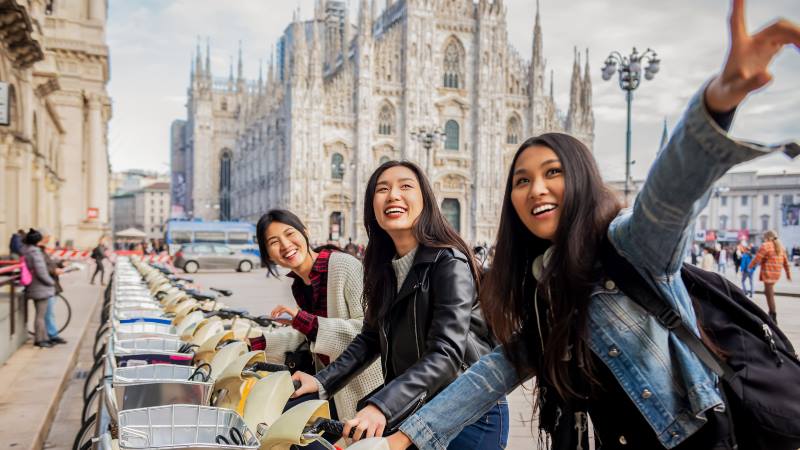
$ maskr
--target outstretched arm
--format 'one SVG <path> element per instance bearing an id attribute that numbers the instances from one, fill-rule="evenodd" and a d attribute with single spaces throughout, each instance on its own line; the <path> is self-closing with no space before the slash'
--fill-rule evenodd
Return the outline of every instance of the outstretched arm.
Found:
<path id="1" fill-rule="evenodd" d="M 643 189 L 637 198 L 631 213 L 617 218 L 611 226 L 611 239 L 618 251 L 632 263 L 654 277 L 671 276 L 679 270 L 687 252 L 691 228 L 696 217 L 708 202 L 713 184 L 733 166 L 768 153 L 769 149 L 762 146 L 734 141 L 727 136 L 726 123 L 720 118 L 730 114 L 749 94 L 767 84 L 772 78 L 768 67 L 780 48 L 789 44 L 800 46 L 800 26 L 781 19 L 752 35 L 747 32 L 744 19 L 744 0 L 734 0 L 730 20 L 730 48 L 722 72 L 713 78 L 707 86 L 693 98 L 667 146 L 653 165 Z"/>

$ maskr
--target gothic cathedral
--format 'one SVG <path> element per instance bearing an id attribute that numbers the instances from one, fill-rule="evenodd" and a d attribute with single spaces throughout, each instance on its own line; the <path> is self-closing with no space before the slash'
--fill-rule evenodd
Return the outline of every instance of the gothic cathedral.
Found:
<path id="1" fill-rule="evenodd" d="M 530 62 L 522 58 L 509 44 L 503 0 L 387 0 L 378 14 L 374 1 L 360 0 L 357 25 L 350 24 L 345 0 L 317 0 L 313 18 L 303 21 L 297 12 L 278 42 L 265 74 L 254 81 L 243 78 L 241 52 L 236 77 L 232 69 L 227 79 L 212 77 L 207 46 L 204 61 L 199 48 L 193 60 L 186 119 L 175 121 L 172 127 L 173 204 L 182 206 L 187 216 L 208 219 L 238 219 L 254 223 L 270 208 L 288 208 L 305 220 L 314 241 L 366 241 L 362 218 L 365 183 L 374 169 L 387 159 L 407 159 L 418 163 L 427 172 L 445 216 L 469 243 L 493 242 L 510 159 L 525 137 L 552 131 L 570 132 L 592 149 L 594 132 L 588 53 L 583 67 L 576 49 L 570 84 L 570 101 L 566 115 L 554 105 L 552 69 L 549 90 L 545 88 L 546 65 L 538 6 L 533 29 L 533 47 Z M 411 133 L 421 128 L 440 130 L 443 135 L 428 151 Z"/>

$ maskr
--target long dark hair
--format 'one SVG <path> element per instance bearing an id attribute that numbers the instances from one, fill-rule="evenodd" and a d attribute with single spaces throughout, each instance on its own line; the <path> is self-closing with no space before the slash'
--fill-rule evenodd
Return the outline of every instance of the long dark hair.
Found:
<path id="1" fill-rule="evenodd" d="M 292 227 L 299 231 L 306 242 L 308 251 L 318 252 L 324 249 L 341 250 L 338 246 L 332 245 L 325 245 L 312 249 L 306 227 L 299 217 L 290 211 L 282 209 L 272 209 L 260 217 L 256 227 L 257 239 L 262 267 L 266 267 L 271 275 L 278 276 L 276 263 L 270 259 L 268 252 L 266 240 L 266 230 L 272 222 L 278 222 Z"/>
<path id="2" fill-rule="evenodd" d="M 384 307 L 389 303 L 383 296 L 385 285 L 388 281 L 388 267 L 396 252 L 395 245 L 388 233 L 378 224 L 372 201 L 374 197 L 379 177 L 385 171 L 393 167 L 402 166 L 412 171 L 418 179 L 423 201 L 423 209 L 413 225 L 412 233 L 421 246 L 437 248 L 455 248 L 467 256 L 469 267 L 476 284 L 476 291 L 479 287 L 478 273 L 469 247 L 447 221 L 441 212 L 430 184 L 423 172 L 416 164 L 406 161 L 388 161 L 378 167 L 371 176 L 367 184 L 364 200 L 364 224 L 369 241 L 364 253 L 364 299 L 365 319 L 369 325 L 377 325 L 387 312 Z"/>
<path id="3" fill-rule="evenodd" d="M 501 213 L 492 268 L 484 278 L 481 303 L 485 318 L 501 343 L 507 345 L 518 335 L 529 342 L 539 342 L 533 308 L 533 291 L 538 287 L 536 294 L 550 305 L 549 330 L 541 359 L 535 356 L 542 352 L 538 344 L 529 346 L 531 354 L 522 355 L 510 350 L 508 355 L 517 370 L 522 373 L 534 368 L 565 399 L 582 395 L 570 375 L 570 364 L 564 362 L 564 355 L 569 351 L 581 371 L 593 381 L 590 349 L 583 338 L 587 330 L 587 311 L 592 285 L 596 280 L 595 257 L 611 221 L 621 209 L 621 204 L 612 190 L 604 184 L 590 150 L 576 138 L 560 133 L 547 133 L 527 140 L 518 148 L 509 169 Z M 565 186 L 559 222 L 553 242 L 542 239 L 530 232 L 517 215 L 510 198 L 515 164 L 521 153 L 532 146 L 543 146 L 554 150 L 562 165 Z M 553 254 L 540 279 L 535 281 L 531 273 L 532 262 L 552 244 Z M 529 367 L 532 361 L 541 361 L 540 367 Z"/>

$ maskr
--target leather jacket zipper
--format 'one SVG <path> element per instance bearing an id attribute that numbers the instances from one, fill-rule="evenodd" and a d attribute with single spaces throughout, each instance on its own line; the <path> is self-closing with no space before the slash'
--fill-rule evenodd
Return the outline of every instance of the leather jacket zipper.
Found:
<path id="1" fill-rule="evenodd" d="M 380 328 L 387 346 L 387 354 L 386 358 L 382 358 L 383 377 L 384 385 L 386 384 L 386 379 L 388 372 L 388 361 L 389 357 L 388 350 L 389 346 L 388 339 L 388 334 L 386 331 L 386 324 L 381 324 Z"/>
<path id="2" fill-rule="evenodd" d="M 414 298 L 412 306 L 412 310 L 413 314 L 412 315 L 413 319 L 412 320 L 412 325 L 414 332 L 415 340 L 415 344 L 417 352 L 417 360 L 421 359 L 421 353 L 419 345 L 419 341 L 417 329 L 417 291 L 419 284 L 414 285 Z"/>

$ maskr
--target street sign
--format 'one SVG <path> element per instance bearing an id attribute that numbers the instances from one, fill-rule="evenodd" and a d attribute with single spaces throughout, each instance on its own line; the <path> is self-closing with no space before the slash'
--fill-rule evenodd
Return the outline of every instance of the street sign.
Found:
<path id="1" fill-rule="evenodd" d="M 0 125 L 6 126 L 10 125 L 9 108 L 9 84 L 6 82 L 0 82 Z"/>

